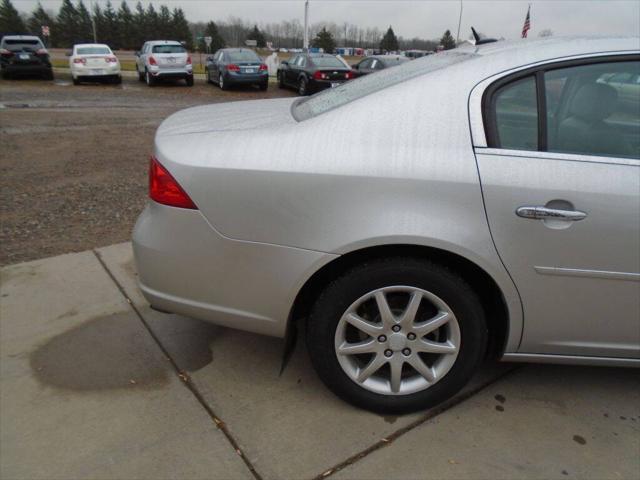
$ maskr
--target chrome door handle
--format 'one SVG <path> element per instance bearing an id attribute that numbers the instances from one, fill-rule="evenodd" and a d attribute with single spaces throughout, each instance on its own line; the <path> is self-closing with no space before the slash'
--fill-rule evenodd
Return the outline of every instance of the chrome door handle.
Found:
<path id="1" fill-rule="evenodd" d="M 576 210 L 565 210 L 548 208 L 543 206 L 523 206 L 516 209 L 516 214 L 520 217 L 525 218 L 542 220 L 553 219 L 571 221 L 579 221 L 584 219 L 587 217 L 587 213 Z"/>

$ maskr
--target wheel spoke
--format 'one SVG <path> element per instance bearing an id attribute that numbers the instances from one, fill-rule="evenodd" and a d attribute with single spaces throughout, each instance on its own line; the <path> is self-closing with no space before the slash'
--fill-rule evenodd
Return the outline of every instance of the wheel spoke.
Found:
<path id="1" fill-rule="evenodd" d="M 346 315 L 345 319 L 348 323 L 356 328 L 361 331 L 373 337 L 383 332 L 383 327 L 377 324 L 369 322 L 365 320 L 359 316 L 353 313 L 350 313 Z"/>
<path id="2" fill-rule="evenodd" d="M 416 350 L 420 352 L 442 354 L 452 354 L 457 352 L 457 347 L 450 342 L 441 343 L 428 340 L 422 339 L 416 344 Z"/>
<path id="3" fill-rule="evenodd" d="M 402 369 L 404 360 L 400 358 L 394 358 L 390 363 L 390 384 L 392 392 L 397 393 L 400 391 L 402 376 Z"/>
<path id="4" fill-rule="evenodd" d="M 357 375 L 356 380 L 361 383 L 365 381 L 378 370 L 383 366 L 387 359 L 381 354 L 376 354 L 371 360 L 365 368 L 359 370 Z"/>
<path id="5" fill-rule="evenodd" d="M 403 328 L 408 328 L 415 320 L 416 314 L 421 303 L 423 294 L 417 291 L 412 293 L 408 304 L 406 309 L 403 314 L 399 322 Z"/>
<path id="6" fill-rule="evenodd" d="M 391 328 L 396 322 L 396 318 L 391 311 L 389 306 L 385 295 L 383 291 L 379 291 L 375 293 L 375 298 L 379 312 L 380 313 L 383 325 L 387 328 Z"/>
<path id="7" fill-rule="evenodd" d="M 419 323 L 414 325 L 412 330 L 418 337 L 422 337 L 448 323 L 451 318 L 450 314 L 446 312 L 440 312 L 434 317 L 424 322 Z"/>
<path id="8" fill-rule="evenodd" d="M 413 355 L 408 359 L 408 363 L 421 375 L 428 381 L 431 383 L 435 380 L 435 374 L 432 368 L 426 365 L 419 355 Z"/>
<path id="9" fill-rule="evenodd" d="M 371 353 L 375 351 L 375 347 L 376 343 L 374 339 L 370 339 L 357 343 L 350 343 L 344 342 L 338 349 L 338 353 L 344 355 L 352 355 L 366 353 Z"/>

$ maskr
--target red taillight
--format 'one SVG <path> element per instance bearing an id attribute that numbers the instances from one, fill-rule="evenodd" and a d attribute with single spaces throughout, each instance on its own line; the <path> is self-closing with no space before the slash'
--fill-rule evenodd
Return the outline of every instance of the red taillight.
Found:
<path id="1" fill-rule="evenodd" d="M 353 72 L 347 72 L 345 75 L 345 79 L 350 79 L 354 78 L 354 76 Z"/>
<path id="2" fill-rule="evenodd" d="M 157 65 L 156 59 L 152 56 L 150 56 L 149 59 L 149 64 L 152 65 Z"/>
<path id="3" fill-rule="evenodd" d="M 260 71 L 268 71 L 268 68 L 266 64 L 261 64 L 259 68 Z"/>
<path id="4" fill-rule="evenodd" d="M 190 55 L 187 58 L 186 64 L 189 65 L 193 64 L 192 63 L 192 59 Z"/>
<path id="5" fill-rule="evenodd" d="M 13 52 L 10 51 L 6 49 L 0 49 L 0 55 L 4 57 L 9 57 L 13 56 Z"/>
<path id="6" fill-rule="evenodd" d="M 323 72 L 319 71 L 316 71 L 313 76 L 314 79 L 319 80 L 324 80 L 329 78 L 328 75 Z"/>
<path id="7" fill-rule="evenodd" d="M 233 71 L 237 72 L 240 71 L 240 67 L 238 65 L 234 64 L 230 64 L 226 66 L 228 71 Z"/>
<path id="8" fill-rule="evenodd" d="M 117 58 L 114 56 L 110 56 L 112 57 L 106 57 L 105 60 L 108 63 L 115 63 L 117 62 Z"/>
<path id="9" fill-rule="evenodd" d="M 151 199 L 160 204 L 187 209 L 197 209 L 196 205 L 184 191 L 178 183 L 164 167 L 159 163 L 155 157 L 151 157 L 150 161 L 149 180 L 149 194 Z"/>
<path id="10" fill-rule="evenodd" d="M 84 64 L 86 63 L 86 59 L 84 58 L 74 58 L 73 63 L 76 64 L 80 64 L 80 63 Z"/>

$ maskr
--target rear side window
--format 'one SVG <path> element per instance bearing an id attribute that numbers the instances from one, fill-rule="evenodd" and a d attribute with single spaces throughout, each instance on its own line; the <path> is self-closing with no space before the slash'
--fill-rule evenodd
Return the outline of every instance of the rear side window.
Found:
<path id="1" fill-rule="evenodd" d="M 611 60 L 599 59 L 588 62 L 567 62 L 565 67 L 553 65 L 507 83 L 503 80 L 489 88 L 485 96 L 483 111 L 487 133 L 487 142 L 490 147 L 521 150 L 527 150 L 627 158 L 640 158 L 640 60 L 636 56 Z"/>
<path id="2" fill-rule="evenodd" d="M 501 148 L 524 150 L 538 150 L 538 117 L 537 94 L 535 77 L 531 76 L 501 87 L 493 96 L 497 139 Z"/>
<path id="3" fill-rule="evenodd" d="M 185 53 L 186 49 L 180 45 L 156 45 L 152 47 L 152 53 L 163 54 L 174 54 Z"/>
<path id="4" fill-rule="evenodd" d="M 351 102 L 400 83 L 452 65 L 469 59 L 476 58 L 476 54 L 451 50 L 445 53 L 434 55 L 400 65 L 396 68 L 385 69 L 374 75 L 367 75 L 343 84 L 338 87 L 326 90 L 310 97 L 303 97 L 295 102 L 292 107 L 292 114 L 297 121 L 301 122 L 347 104 Z"/>

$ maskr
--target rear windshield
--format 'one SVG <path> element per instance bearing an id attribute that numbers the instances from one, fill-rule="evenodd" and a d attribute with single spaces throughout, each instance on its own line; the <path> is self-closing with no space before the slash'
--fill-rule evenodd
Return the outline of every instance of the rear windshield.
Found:
<path id="1" fill-rule="evenodd" d="M 313 63 L 318 67 L 341 68 L 347 68 L 339 59 L 335 57 L 328 56 L 326 57 L 312 57 Z"/>
<path id="2" fill-rule="evenodd" d="M 261 61 L 257 54 L 249 50 L 241 51 L 225 52 L 225 58 L 230 61 L 235 62 L 249 61 L 250 62 L 257 61 Z"/>
<path id="3" fill-rule="evenodd" d="M 6 48 L 10 50 L 22 50 L 20 49 L 36 50 L 44 47 L 42 43 L 39 39 L 6 39 L 6 38 L 2 40 L 2 45 Z"/>
<path id="4" fill-rule="evenodd" d="M 315 95 L 297 100 L 292 107 L 292 114 L 297 121 L 301 122 L 344 105 L 358 99 L 413 78 L 435 71 L 477 56 L 476 54 L 464 53 L 456 51 L 449 52 L 432 55 L 408 62 L 393 68 L 381 70 L 374 75 L 364 76 L 352 81 L 347 82 L 335 88 L 325 90 Z"/>
<path id="5" fill-rule="evenodd" d="M 111 52 L 109 48 L 105 47 L 79 47 L 81 48 L 77 48 L 77 54 L 80 55 L 106 55 L 111 54 Z"/>
<path id="6" fill-rule="evenodd" d="M 157 45 L 152 47 L 152 53 L 165 54 L 172 54 L 185 53 L 186 49 L 181 45 Z"/>

